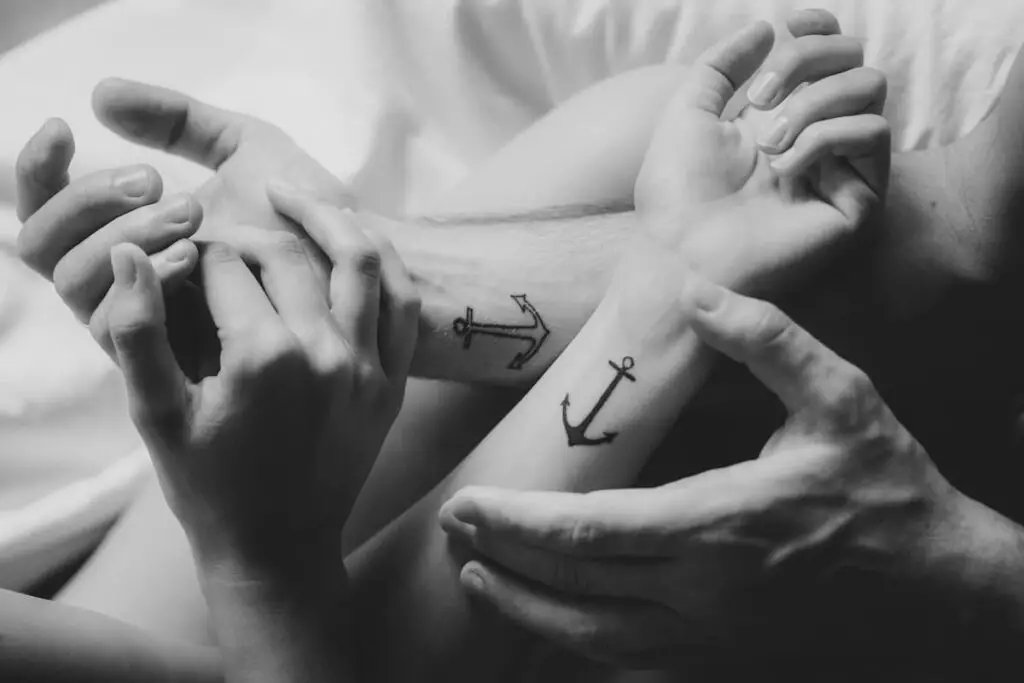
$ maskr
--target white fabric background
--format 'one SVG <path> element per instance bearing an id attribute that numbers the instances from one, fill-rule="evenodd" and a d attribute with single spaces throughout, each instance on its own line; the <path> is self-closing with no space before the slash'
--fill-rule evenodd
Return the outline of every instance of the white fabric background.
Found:
<path id="1" fill-rule="evenodd" d="M 119 511 L 148 467 L 125 414 L 121 383 L 114 369 L 44 281 L 16 261 L 12 167 L 21 146 L 48 115 L 65 117 L 76 133 L 78 152 L 72 174 L 143 160 L 164 172 L 168 191 L 190 188 L 204 177 L 202 169 L 117 139 L 94 121 L 89 106 L 91 88 L 103 76 L 118 75 L 174 87 L 216 104 L 264 117 L 282 126 L 331 170 L 354 183 L 368 203 L 400 211 L 456 181 L 521 129 L 573 93 L 602 78 L 641 65 L 667 61 L 688 62 L 712 42 L 752 19 L 768 18 L 781 27 L 786 11 L 808 3 L 780 0 L 115 0 L 52 31 L 0 58 L 0 587 L 19 587 L 64 558 Z M 846 32 L 865 39 L 867 63 L 886 70 L 890 78 L 889 114 L 898 150 L 941 143 L 968 132 L 991 108 L 1017 50 L 1024 3 L 994 0 L 815 0 L 838 13 Z"/>

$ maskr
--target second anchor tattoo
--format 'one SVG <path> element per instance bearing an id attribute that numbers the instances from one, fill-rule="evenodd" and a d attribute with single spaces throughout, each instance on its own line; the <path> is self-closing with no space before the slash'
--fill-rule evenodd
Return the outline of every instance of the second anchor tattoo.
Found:
<path id="1" fill-rule="evenodd" d="M 463 349 L 469 349 L 474 336 L 481 335 L 514 339 L 530 342 L 528 346 L 513 357 L 507 367 L 514 370 L 521 370 L 523 366 L 537 354 L 550 332 L 534 307 L 527 299 L 525 294 L 510 295 L 523 313 L 528 314 L 532 319 L 532 323 L 518 324 L 481 323 L 474 319 L 474 308 L 467 307 L 465 316 L 453 320 L 453 329 L 456 335 L 463 338 Z"/>
<path id="2" fill-rule="evenodd" d="M 586 436 L 586 431 L 618 385 L 624 378 L 634 382 L 636 381 L 635 377 L 628 372 L 635 366 L 634 358 L 627 356 L 622 359 L 621 366 L 609 360 L 609 365 L 615 370 L 616 374 L 587 416 L 577 425 L 570 424 L 567 413 L 567 409 L 570 405 L 570 398 L 568 392 L 561 403 L 563 423 L 568 439 L 569 446 L 584 445 L 597 445 L 612 442 L 619 432 L 604 432 L 603 437 L 593 438 Z"/>

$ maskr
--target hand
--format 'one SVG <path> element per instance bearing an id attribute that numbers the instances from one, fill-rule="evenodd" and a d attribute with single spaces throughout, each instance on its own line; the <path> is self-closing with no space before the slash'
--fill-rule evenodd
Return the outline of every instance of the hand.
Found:
<path id="1" fill-rule="evenodd" d="M 20 153 L 16 167 L 18 216 L 24 224 L 17 241 L 22 261 L 54 283 L 58 294 L 81 321 L 87 322 L 93 335 L 109 355 L 114 353 L 106 326 L 107 293 L 113 278 L 109 254 L 114 243 L 132 242 L 152 256 L 152 266 L 167 293 L 180 289 L 198 261 L 198 251 L 190 239 L 202 222 L 202 207 L 187 194 L 162 199 L 162 180 L 149 166 L 139 165 L 97 172 L 71 182 L 67 172 L 74 154 L 74 139 L 68 126 L 60 119 L 51 119 L 31 138 Z"/>
<path id="2" fill-rule="evenodd" d="M 214 107 L 172 90 L 120 79 L 106 79 L 94 91 L 93 106 L 98 119 L 116 133 L 127 139 L 147 146 L 159 148 L 199 163 L 215 171 L 214 176 L 195 191 L 195 196 L 203 206 L 205 217 L 199 238 L 221 241 L 238 246 L 236 227 L 242 225 L 290 232 L 298 236 L 314 260 L 317 275 L 325 282 L 328 265 L 303 232 L 272 209 L 264 192 L 269 179 L 280 177 L 311 191 L 323 201 L 341 207 L 352 206 L 354 200 L 347 187 L 299 147 L 278 127 L 256 118 Z"/>
<path id="3" fill-rule="evenodd" d="M 172 353 L 165 324 L 164 304 L 155 272 L 141 250 L 130 244 L 117 245 L 110 254 L 115 276 L 107 317 L 118 360 L 127 380 L 131 414 L 152 455 L 167 498 L 201 557 L 246 556 L 249 563 L 265 561 L 265 554 L 285 555 L 302 544 L 325 544 L 339 549 L 341 530 L 364 474 L 360 472 L 376 455 L 396 413 L 416 328 L 404 325 L 403 307 L 380 307 L 381 278 L 409 277 L 397 268 L 355 270 L 348 261 L 339 261 L 336 277 L 346 283 L 346 306 L 329 309 L 297 238 L 279 233 L 249 247 L 261 270 L 263 288 L 237 253 L 225 244 L 212 243 L 200 257 L 203 290 L 222 346 L 218 373 L 195 384 L 186 379 Z M 352 227 L 342 223 L 317 227 L 341 233 L 350 245 L 360 240 Z M 299 202 L 300 211 L 316 220 L 329 215 Z M 377 329 L 387 329 L 389 348 L 379 347 Z"/>
<path id="4" fill-rule="evenodd" d="M 331 313 L 343 329 L 351 325 L 345 322 L 354 318 L 365 322 L 353 328 L 349 337 L 358 348 L 379 349 L 379 364 L 366 370 L 371 377 L 383 373 L 392 390 L 377 407 L 381 417 L 390 418 L 379 423 L 384 429 L 378 433 L 367 431 L 376 447 L 360 451 L 367 457 L 360 461 L 353 457 L 350 463 L 350 479 L 354 484 L 353 500 L 369 473 L 377 452 L 400 408 L 418 336 L 420 305 L 419 291 L 391 243 L 378 231 L 359 228 L 365 223 L 356 221 L 352 211 L 319 201 L 315 196 L 280 179 L 268 183 L 267 195 L 275 210 L 301 227 L 334 265 L 330 276 L 329 299 Z M 362 299 L 360 293 L 365 286 L 378 294 L 376 298 Z"/>
<path id="5" fill-rule="evenodd" d="M 789 417 L 755 460 L 691 477 L 662 487 L 581 494 L 466 488 L 441 509 L 441 523 L 451 536 L 474 547 L 486 560 L 469 562 L 461 572 L 464 586 L 518 624 L 593 658 L 631 664 L 678 663 L 693 655 L 807 661 L 813 655 L 859 659 L 924 656 L 932 631 L 948 624 L 949 576 L 961 581 L 967 564 L 951 560 L 950 548 L 963 539 L 964 499 L 939 473 L 923 448 L 898 422 L 865 375 L 830 351 L 769 304 L 736 294 L 694 277 L 684 295 L 695 314 L 693 327 L 704 341 L 744 364 L 787 406 Z"/>
<path id="6" fill-rule="evenodd" d="M 658 242 L 680 250 L 689 263 L 720 283 L 746 291 L 772 291 L 782 284 L 781 277 L 792 278 L 795 266 L 812 266 L 858 228 L 885 196 L 889 165 L 889 128 L 881 113 L 886 93 L 886 80 L 879 71 L 863 67 L 863 48 L 853 39 L 839 34 L 838 21 L 824 10 L 794 12 L 787 24 L 796 39 L 766 59 L 774 41 L 771 25 L 761 21 L 709 49 L 690 69 L 656 129 L 635 186 L 636 209 L 649 232 Z M 750 108 L 737 120 L 723 120 L 722 114 L 738 87 L 761 66 L 760 74 L 750 89 Z M 776 110 L 772 118 L 761 112 Z"/>

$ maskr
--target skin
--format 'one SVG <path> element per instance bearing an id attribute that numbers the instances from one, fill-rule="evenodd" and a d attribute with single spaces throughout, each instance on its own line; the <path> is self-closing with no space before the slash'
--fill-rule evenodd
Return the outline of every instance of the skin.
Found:
<path id="1" fill-rule="evenodd" d="M 680 95 L 678 107 L 682 107 L 685 112 L 687 107 L 694 107 L 699 113 L 701 117 L 707 117 L 708 121 L 708 125 L 717 125 L 717 112 L 705 111 L 702 107 L 701 103 L 706 101 L 700 90 L 688 90 L 684 89 Z M 762 59 L 771 43 L 764 40 L 764 34 L 765 26 L 755 27 L 758 31 L 752 32 L 748 31 L 747 33 L 740 36 L 740 41 L 747 45 L 747 49 L 751 51 L 755 54 L 759 54 Z M 754 198 L 758 197 L 755 188 L 760 181 L 755 175 L 755 181 L 750 189 L 743 184 L 750 179 L 745 178 L 741 178 L 742 182 L 737 186 L 730 186 L 723 178 L 723 184 L 721 189 L 717 190 L 713 197 L 717 197 L 723 194 L 735 193 L 741 191 L 745 191 L 751 194 Z M 740 135 L 744 145 L 737 151 L 742 154 L 734 161 L 726 157 L 726 163 L 736 163 L 742 165 L 749 165 L 749 162 L 743 161 L 743 155 L 748 154 L 757 156 L 756 148 L 753 143 L 753 135 L 746 135 L 741 130 Z M 415 514 L 407 517 L 411 520 L 423 519 L 432 520 L 432 515 L 430 512 L 432 506 L 436 505 L 436 502 L 428 502 L 424 505 L 419 505 Z M 844 234 L 843 225 L 847 219 L 840 210 L 837 214 L 841 220 L 833 224 L 834 227 L 830 227 L 826 221 L 826 228 L 822 231 L 826 234 L 831 233 L 840 237 Z M 720 93 L 716 84 L 712 83 L 707 86 L 721 101 L 723 105 L 728 96 L 724 93 Z M 483 453 L 479 453 L 476 459 L 486 463 L 488 459 L 492 460 L 499 455 L 501 460 L 507 460 L 507 457 L 498 451 L 491 456 L 484 457 Z M 649 287 L 639 287 L 634 286 L 635 294 L 642 299 L 646 297 L 646 292 L 651 291 Z M 748 60 L 751 64 L 738 63 L 733 68 L 744 69 L 742 68 L 751 69 L 757 66 L 756 60 Z M 724 59 L 727 53 L 723 53 L 720 57 L 713 54 L 708 56 L 709 64 L 714 64 L 716 59 Z M 464 646 L 459 652 L 460 656 L 456 656 L 455 660 L 462 661 L 466 661 Z M 760 208 L 770 210 L 772 201 L 779 201 L 772 197 L 769 190 L 769 203 Z M 728 124 L 724 126 L 723 134 L 727 135 L 731 135 L 732 124 Z M 681 168 L 677 167 L 672 170 L 685 174 L 689 172 L 687 168 L 683 167 Z M 694 126 L 705 126 L 704 121 L 698 120 L 694 122 Z M 465 667 L 469 670 L 476 671 L 475 675 L 479 674 L 479 667 Z M 658 405 L 671 406 L 672 403 L 659 400 Z M 439 538 L 443 537 L 439 533 L 431 532 L 431 538 Z M 471 467 L 464 476 L 475 477 L 471 474 L 473 470 Z M 762 266 L 754 264 L 751 269 L 755 272 Z M 494 442 L 500 445 L 503 440 L 494 438 Z M 653 290 L 657 291 L 664 288 L 661 286 L 655 286 Z M 456 642 L 465 642 L 465 638 L 457 638 Z M 814 120 L 808 120 L 807 125 L 813 126 Z M 669 128 L 667 135 L 671 136 L 674 131 Z M 695 158 L 695 163 L 702 163 L 699 158 Z M 387 627 L 389 632 L 394 631 L 394 627 Z M 615 477 L 622 478 L 623 474 L 619 473 Z M 660 238 L 665 238 L 664 234 L 657 236 Z M 521 415 L 517 414 L 515 418 L 521 418 Z M 560 389 L 557 388 L 554 390 L 559 393 Z M 628 281 L 636 278 L 627 278 Z M 571 474 L 572 478 L 578 475 Z M 781 206 L 786 206 L 784 201 Z M 727 67 L 721 66 L 717 68 L 725 68 Z M 389 553 L 384 556 L 386 557 L 392 553 Z M 884 147 L 882 154 L 884 157 Z M 394 538 L 394 533 L 390 535 Z M 784 232 L 779 235 L 787 234 Z M 414 524 L 418 525 L 419 521 Z M 742 80 L 741 76 L 738 80 Z M 556 378 L 560 375 L 556 374 Z M 426 515 L 422 514 L 426 511 Z M 387 547 L 386 543 L 383 547 Z M 756 168 L 763 168 L 759 166 Z"/>
<path id="2" fill-rule="evenodd" d="M 601 661 L 687 670 L 698 659 L 712 659 L 717 680 L 742 675 L 818 676 L 824 666 L 855 653 L 857 678 L 880 666 L 895 675 L 963 676 L 998 670 L 1013 658 L 1024 611 L 1019 573 L 1024 537 L 1021 530 L 955 489 L 939 472 L 920 443 L 900 424 L 864 374 L 821 344 L 772 305 L 732 293 L 706 281 L 693 280 L 681 297 L 695 312 L 691 325 L 703 342 L 742 363 L 787 407 L 788 417 L 753 461 L 710 471 L 654 489 L 608 490 L 585 494 L 469 488 L 459 492 L 441 509 L 442 526 L 487 558 L 462 568 L 465 588 L 516 623 L 577 652 Z M 941 607 L 933 603 L 935 593 L 944 595 Z"/>
<path id="3" fill-rule="evenodd" d="M 973 320 L 991 304 L 969 293 L 974 284 L 999 280 L 1000 256 L 1014 251 L 1001 248 L 1002 226 L 1011 224 L 1006 198 L 1012 193 L 999 194 L 999 188 L 1013 187 L 1014 138 L 999 138 L 998 131 L 1013 132 L 1012 102 L 1019 96 L 1012 84 L 1020 78 L 1011 79 L 1011 86 L 995 116 L 968 139 L 942 152 L 897 156 L 895 198 L 890 204 L 890 214 L 904 229 L 879 233 L 882 238 L 871 273 L 877 272 L 881 282 L 893 284 L 888 296 L 878 300 L 876 312 L 899 344 L 855 349 L 857 357 L 905 358 L 904 341 L 925 333 L 921 323 L 925 314 L 945 318 L 951 308 L 969 312 L 963 319 Z M 616 105 L 593 109 L 608 114 L 604 124 L 608 134 L 600 137 L 608 156 L 596 155 L 582 169 L 555 165 L 551 173 L 561 171 L 580 179 L 592 173 L 600 179 L 629 173 L 629 160 L 640 157 L 631 141 L 646 140 L 650 130 L 643 127 L 656 119 L 679 73 L 667 67 L 620 80 L 630 84 L 632 97 L 608 97 Z M 492 164 L 493 174 L 463 188 L 465 197 L 490 181 L 508 193 L 509 206 L 516 206 L 517 198 L 542 194 L 557 185 L 534 169 L 528 178 L 516 177 L 498 161 Z M 938 366 L 946 336 L 931 334 L 942 343 L 915 348 L 914 362 L 891 367 L 880 375 L 890 381 L 925 376 Z M 947 186 L 963 189 L 966 197 L 977 197 L 964 189 L 977 186 L 991 188 L 997 201 L 986 204 L 993 210 L 983 215 L 991 221 L 971 223 L 977 230 L 964 233 L 961 226 L 968 224 L 960 193 L 928 189 Z M 722 443 L 716 461 L 742 457 L 745 451 L 736 436 L 757 438 L 757 428 L 747 435 L 732 434 L 713 419 L 702 426 L 705 438 L 712 434 Z M 1001 356 L 989 353 L 972 359 L 976 372 L 961 372 L 975 386 L 983 386 L 991 373 L 987 362 Z M 949 373 L 944 375 L 954 381 L 939 389 L 939 397 L 950 395 L 964 386 L 960 371 Z M 545 149 L 550 143 L 540 133 L 533 137 L 527 135 L 520 149 Z M 941 425 L 965 433 L 977 431 L 978 420 L 964 415 L 965 423 Z M 957 458 L 957 442 L 945 439 L 942 450 Z M 589 200 L 581 190 L 578 195 L 568 192 L 562 203 Z M 618 186 L 608 191 L 611 197 L 626 196 L 632 187 Z M 558 142 L 571 152 L 575 141 L 563 132 Z M 926 416 L 935 404 L 922 404 L 913 412 Z M 993 329 L 992 324 L 982 319 L 978 329 Z M 549 172 L 552 165 L 542 164 L 541 173 Z M 479 399 L 461 404 L 479 407 Z M 894 278 L 910 272 L 906 282 Z M 700 467 L 700 462 L 689 462 L 684 467 Z M 988 125 L 1001 118 L 1005 126 Z M 923 424 L 934 435 L 936 426 Z M 934 349 L 934 356 L 920 351 Z M 968 296 L 949 296 L 962 291 Z M 559 159 L 576 158 L 568 153 Z"/>

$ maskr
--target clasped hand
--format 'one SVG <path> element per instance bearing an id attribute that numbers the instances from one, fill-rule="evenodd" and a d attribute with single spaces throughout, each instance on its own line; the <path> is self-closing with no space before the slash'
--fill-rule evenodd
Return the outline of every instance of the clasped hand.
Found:
<path id="1" fill-rule="evenodd" d="M 197 382 L 187 379 L 174 354 L 166 325 L 164 296 L 155 269 L 143 250 L 132 244 L 117 244 L 111 252 L 113 283 L 105 314 L 116 357 L 127 381 L 130 411 L 155 463 L 166 497 L 190 538 L 201 562 L 242 558 L 250 566 L 332 548 L 340 560 L 340 533 L 356 496 L 399 409 L 416 339 L 418 304 L 409 276 L 391 250 L 376 246 L 339 211 L 294 188 L 275 185 L 270 194 L 279 210 L 322 240 L 335 261 L 329 304 L 301 245 L 290 234 L 256 231 L 247 241 L 246 260 L 259 266 L 259 281 L 236 250 L 216 241 L 204 248 L 199 263 L 205 299 L 220 343 L 217 371 Z"/>

